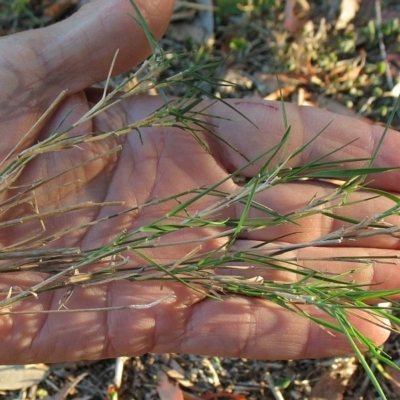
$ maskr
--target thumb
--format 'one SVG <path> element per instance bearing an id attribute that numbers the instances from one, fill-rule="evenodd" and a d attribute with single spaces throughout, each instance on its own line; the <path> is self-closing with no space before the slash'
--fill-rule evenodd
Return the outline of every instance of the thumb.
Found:
<path id="1" fill-rule="evenodd" d="M 7 62 L 15 66 L 14 71 L 19 70 L 19 76 L 24 76 L 24 86 L 30 89 L 30 93 L 45 89 L 46 97 L 53 99 L 64 89 L 68 89 L 69 93 L 74 93 L 106 78 L 110 68 L 115 52 L 119 49 L 119 54 L 114 68 L 113 73 L 118 74 L 137 64 L 150 54 L 150 49 L 144 31 L 132 18 L 136 14 L 130 0 L 97 0 L 88 3 L 71 17 L 52 26 L 27 33 L 11 36 L 0 47 L 7 50 Z M 168 24 L 173 5 L 173 0 L 135 0 L 148 25 L 151 32 L 158 38 L 163 34 Z M 19 51 L 15 51 L 17 46 Z"/>

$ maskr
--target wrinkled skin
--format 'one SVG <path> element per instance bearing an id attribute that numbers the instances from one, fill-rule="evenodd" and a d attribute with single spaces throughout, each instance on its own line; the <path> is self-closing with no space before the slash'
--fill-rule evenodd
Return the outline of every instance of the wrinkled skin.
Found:
<path id="1" fill-rule="evenodd" d="M 263 300 L 231 296 L 220 303 L 176 284 L 164 285 L 163 291 L 157 283 L 133 283 L 121 281 L 76 290 L 68 303 L 68 308 L 94 308 L 132 304 L 146 304 L 173 291 L 176 296 L 148 309 L 64 314 L 0 315 L 0 363 L 50 362 L 140 355 L 146 352 L 176 352 L 265 359 L 287 359 L 330 356 L 351 352 L 344 336 L 331 334 L 302 318 Z M 84 90 L 106 77 L 116 49 L 121 49 L 114 72 L 119 73 L 140 62 L 150 53 L 144 35 L 126 14 L 133 10 L 128 0 L 99 0 L 89 4 L 69 19 L 48 28 L 0 39 L 0 87 L 1 161 L 38 119 L 62 90 L 68 89 L 68 96 L 48 121 L 31 137 L 31 143 L 45 139 L 63 119 L 67 111 L 75 107 L 64 126 L 85 113 L 96 100 L 96 92 Z M 202 138 L 210 144 L 211 154 L 206 153 L 188 134 L 177 129 L 142 129 L 143 145 L 136 133 L 86 145 L 54 154 L 45 154 L 34 160 L 19 178 L 19 185 L 54 174 L 121 144 L 121 152 L 88 164 L 50 183 L 53 187 L 68 182 L 76 183 L 39 196 L 36 205 L 40 211 L 86 201 L 124 201 L 123 205 L 110 207 L 106 210 L 88 209 L 69 214 L 67 218 L 51 217 L 45 219 L 46 234 L 87 222 L 106 214 L 127 209 L 155 197 L 162 198 L 185 190 L 214 184 L 245 163 L 244 158 L 205 132 Z M 286 105 L 293 130 L 287 151 L 297 149 L 330 123 L 324 132 L 301 157 L 291 161 L 294 166 L 315 159 L 354 139 L 358 140 L 330 159 L 371 156 L 382 133 L 382 128 L 316 109 Z M 223 118 L 213 120 L 216 133 L 234 145 L 250 160 L 279 142 L 284 130 L 280 105 L 259 100 L 233 100 L 231 104 L 253 121 L 257 128 L 223 104 L 213 105 L 209 113 Z M 67 235 L 52 246 L 77 246 L 86 249 L 104 244 L 125 229 L 130 230 L 165 212 L 173 203 L 168 203 L 137 213 L 129 213 L 120 217 Z M 340 227 L 340 223 L 318 215 L 301 222 L 301 227 L 289 225 L 255 232 L 239 238 L 235 246 L 246 249 L 257 243 L 294 232 L 287 240 L 293 243 L 313 239 Z M 149 113 L 161 103 L 156 96 L 128 100 L 71 133 L 116 129 Z M 281 212 L 287 212 L 307 203 L 316 194 L 321 195 L 331 189 L 328 184 L 304 183 L 283 184 L 257 196 L 257 200 Z M 309 248 L 293 252 L 292 257 L 328 257 L 334 255 L 391 255 L 400 247 L 396 238 L 375 237 L 333 248 Z M 387 289 L 400 286 L 400 278 L 396 265 L 377 263 L 351 276 L 358 281 Z M 172 7 L 172 0 L 137 1 L 152 31 L 160 38 L 166 28 Z M 390 131 L 376 162 L 377 167 L 399 165 L 400 134 Z M 14 307 L 14 311 L 32 309 L 56 309 L 65 292 L 61 290 L 33 298 Z M 342 212 L 362 219 L 392 205 L 387 199 L 378 199 L 355 205 Z M 360 312 L 351 319 L 357 327 L 379 344 L 386 341 L 389 331 L 368 322 Z M 0 276 L 0 288 L 7 289 L 10 285 L 26 287 L 42 280 L 42 274 L 20 273 Z M 151 250 L 148 254 L 160 262 L 168 262 L 184 257 L 192 247 L 185 245 Z M 3 247 L 37 232 L 38 226 L 33 223 L 23 227 L 19 226 L 0 232 Z M 400 172 L 393 171 L 370 179 L 376 187 L 397 192 Z M 181 233 L 175 239 L 183 240 L 212 233 L 211 228 Z M 335 265 L 331 273 L 345 272 L 355 266 L 344 262 Z M 237 206 L 224 211 L 223 217 L 237 217 L 242 210 Z M 231 192 L 238 186 L 229 179 L 220 189 Z M 324 315 L 313 307 L 299 305 L 314 316 Z M 219 246 L 225 239 L 221 238 L 204 245 L 209 249 Z M 260 164 L 244 170 L 243 175 L 253 176 Z M 313 262 L 312 268 L 325 270 L 334 266 Z M 189 210 L 195 212 L 211 199 L 204 199 Z M 281 273 L 268 278 L 292 279 Z M 130 263 L 140 263 L 132 254 Z M 358 198 L 369 196 L 360 192 Z M 400 223 L 393 217 L 389 222 Z"/>

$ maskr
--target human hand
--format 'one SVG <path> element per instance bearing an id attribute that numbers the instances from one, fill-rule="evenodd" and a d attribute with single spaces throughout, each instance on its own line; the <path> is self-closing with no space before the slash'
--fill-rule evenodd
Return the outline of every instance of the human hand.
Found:
<path id="1" fill-rule="evenodd" d="M 0 314 L 1 364 L 14 363 L 51 362 L 139 355 L 148 352 L 176 352 L 265 359 L 289 359 L 330 356 L 351 352 L 345 336 L 327 332 L 303 317 L 265 300 L 235 296 L 219 302 L 176 283 L 145 282 L 121 281 L 84 288 L 77 288 L 66 305 L 70 309 L 97 308 L 150 303 L 173 291 L 175 296 L 150 308 L 102 312 L 98 311 L 62 314 Z M 114 73 L 119 73 L 138 63 L 149 52 L 144 35 L 126 14 L 132 12 L 129 0 L 99 1 L 88 5 L 68 20 L 45 29 L 4 38 L 0 41 L 1 123 L 2 140 L 0 161 L 6 157 L 62 90 L 68 88 L 68 96 L 53 115 L 31 138 L 31 143 L 47 138 L 60 125 L 64 128 L 88 111 L 97 99 L 93 91 L 84 89 L 106 77 L 116 49 L 120 49 Z M 32 160 L 15 183 L 12 194 L 30 183 L 62 172 L 120 145 L 122 149 L 119 153 L 93 161 L 55 179 L 37 190 L 34 209 L 50 211 L 68 205 L 89 202 L 120 201 L 124 203 L 102 210 L 90 208 L 69 213 L 67 217 L 49 215 L 42 222 L 46 229 L 44 236 L 88 223 L 106 215 L 128 210 L 153 198 L 163 198 L 198 187 L 209 187 L 221 181 L 246 162 L 242 156 L 206 132 L 201 135 L 209 145 L 212 153 L 207 153 L 191 135 L 177 128 L 147 128 L 141 130 L 143 143 L 136 132 L 58 152 L 43 154 Z M 329 153 L 356 139 L 342 151 L 331 155 L 330 159 L 363 158 L 372 156 L 382 133 L 381 128 L 319 110 L 286 105 L 292 129 L 287 151 L 295 151 L 329 124 L 323 134 L 300 156 L 290 161 L 293 167 Z M 213 104 L 207 113 L 219 117 L 210 121 L 215 133 L 233 145 L 250 160 L 278 143 L 284 131 L 280 104 L 255 100 L 232 100 L 231 104 L 255 125 L 221 103 Z M 118 217 L 66 235 L 54 242 L 47 247 L 79 247 L 84 250 L 106 244 L 124 230 L 129 231 L 165 214 L 176 203 L 172 201 L 136 212 L 129 212 Z M 308 241 L 339 228 L 339 222 L 318 215 L 300 221 L 300 226 L 284 225 L 239 236 L 235 246 L 243 249 L 290 234 L 285 240 L 297 243 Z M 116 130 L 147 115 L 163 103 L 156 97 L 136 97 L 128 99 L 74 130 L 70 134 Z M 320 195 L 329 190 L 329 183 L 298 182 L 280 185 L 256 196 L 259 202 L 284 214 L 305 204 L 316 194 Z M 307 258 L 354 255 L 377 257 L 391 254 L 400 247 L 396 238 L 377 237 L 360 240 L 349 246 L 305 248 L 291 252 L 290 257 Z M 383 289 L 400 287 L 400 279 L 396 265 L 377 262 L 353 275 L 359 281 Z M 152 31 L 160 37 L 167 24 L 173 1 L 138 1 Z M 12 306 L 12 311 L 57 309 L 66 290 L 58 290 L 38 295 Z M 37 221 L 1 230 L 2 248 L 28 239 L 41 232 Z M 8 290 L 10 286 L 27 288 L 43 280 L 44 274 L 29 272 L 0 274 L 0 289 Z M 377 167 L 399 165 L 397 150 L 400 144 L 399 133 L 390 130 L 376 162 Z M 161 264 L 182 259 L 193 248 L 192 244 L 148 249 L 148 255 Z M 348 207 L 344 213 L 360 219 L 392 206 L 388 199 L 379 198 Z M 359 312 L 351 318 L 354 325 L 378 344 L 386 340 L 389 331 L 368 322 L 368 315 Z M 391 171 L 376 178 L 375 186 L 394 192 L 398 191 L 399 171 Z M 183 241 L 219 232 L 218 228 L 199 228 L 177 234 L 174 239 Z M 18 218 L 32 212 L 32 204 L 26 204 L 2 214 L 3 219 Z M 215 249 L 226 243 L 226 237 L 203 242 L 203 250 Z M 218 218 L 238 218 L 241 210 L 236 205 L 225 210 Z M 294 279 L 291 274 L 257 271 L 269 279 Z M 333 274 L 354 269 L 352 262 L 336 262 Z M 314 316 L 325 318 L 323 312 L 310 305 L 297 305 Z M 229 179 L 218 188 L 229 193 L 238 189 L 238 185 Z M 211 200 L 208 196 L 187 210 L 192 213 L 207 206 Z M 126 254 L 132 267 L 144 262 L 134 254 Z M 258 173 L 259 164 L 242 172 L 248 177 Z M 325 271 L 326 264 L 311 263 L 311 267 Z M 1 193 L 3 202 L 12 193 Z M 400 223 L 393 216 L 387 222 Z M 371 196 L 359 192 L 358 198 Z"/>

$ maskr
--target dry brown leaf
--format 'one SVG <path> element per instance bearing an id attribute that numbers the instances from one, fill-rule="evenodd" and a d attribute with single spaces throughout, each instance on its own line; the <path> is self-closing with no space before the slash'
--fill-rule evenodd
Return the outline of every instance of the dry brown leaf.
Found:
<path id="1" fill-rule="evenodd" d="M 77 0 L 57 0 L 56 2 L 48 6 L 44 9 L 44 14 L 54 20 L 58 19 L 64 15 L 68 10 L 77 4 Z"/>
<path id="2" fill-rule="evenodd" d="M 335 377 L 332 372 L 326 372 L 319 378 L 317 382 L 312 389 L 310 396 L 310 400 L 342 400 L 346 388 L 343 383 L 342 379 Z"/>
<path id="3" fill-rule="evenodd" d="M 330 73 L 330 78 L 332 81 L 339 82 L 355 81 L 359 76 L 363 70 L 365 66 L 366 60 L 366 54 L 364 51 L 360 51 L 360 55 L 352 59 L 342 61 L 337 63 Z"/>
<path id="4" fill-rule="evenodd" d="M 220 392 L 222 393 L 207 393 L 202 395 L 201 398 L 204 400 L 212 400 L 222 398 L 234 400 L 246 400 L 246 397 L 240 394 L 233 394 L 225 392 Z"/>
<path id="5" fill-rule="evenodd" d="M 359 8 L 359 0 L 342 0 L 340 10 L 340 14 L 336 23 L 335 26 L 336 29 L 345 29 L 348 25 L 355 17 Z"/>
<path id="6" fill-rule="evenodd" d="M 170 378 L 176 381 L 181 385 L 185 387 L 192 387 L 193 383 L 185 378 L 185 377 L 181 368 L 179 370 L 177 369 L 165 367 L 166 368 L 163 368 L 165 374 Z"/>
<path id="7" fill-rule="evenodd" d="M 290 94 L 297 89 L 298 85 L 308 83 L 307 79 L 300 76 L 291 76 L 288 74 L 274 74 L 254 73 L 254 82 L 260 95 L 267 100 L 275 100 L 280 99 L 280 88 L 284 94 L 284 97 Z"/>
<path id="8" fill-rule="evenodd" d="M 0 390 L 16 390 L 25 389 L 41 382 L 49 373 L 49 369 L 46 365 L 42 364 L 33 364 L 31 365 L 16 365 L 0 366 Z"/>
<path id="9" fill-rule="evenodd" d="M 161 371 L 158 374 L 158 379 L 157 392 L 161 400 L 184 400 L 183 394 L 181 390 L 177 384 L 169 380 L 168 375 Z"/>
<path id="10" fill-rule="evenodd" d="M 184 400 L 203 400 L 202 398 L 196 395 L 183 391 Z"/>
<path id="11" fill-rule="evenodd" d="M 312 400 L 342 400 L 349 380 L 354 373 L 357 367 L 352 360 L 349 360 L 342 365 L 339 364 L 340 368 L 333 369 L 322 374 L 322 375 L 312 389 L 309 399 Z"/>

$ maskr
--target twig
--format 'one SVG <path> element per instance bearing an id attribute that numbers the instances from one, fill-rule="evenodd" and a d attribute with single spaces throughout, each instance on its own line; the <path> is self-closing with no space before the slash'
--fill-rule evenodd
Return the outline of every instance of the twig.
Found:
<path id="1" fill-rule="evenodd" d="M 152 302 L 145 304 L 135 304 L 122 306 L 108 307 L 103 307 L 86 309 L 71 309 L 49 310 L 45 310 L 37 311 L 39 310 L 21 311 L 1 310 L 0 315 L 15 315 L 48 314 L 60 314 L 69 313 L 92 312 L 105 312 L 125 310 L 142 309 L 148 309 L 174 297 L 176 293 L 172 292 L 166 296 Z"/>
<path id="2" fill-rule="evenodd" d="M 273 395 L 275 399 L 276 400 L 285 400 L 282 394 L 277 387 L 276 387 L 272 377 L 268 371 L 265 374 L 265 379 L 267 380 L 268 386 Z"/>
<path id="3" fill-rule="evenodd" d="M 385 64 L 385 69 L 386 81 L 388 86 L 391 91 L 394 85 L 393 83 L 393 79 L 391 75 L 390 65 L 387 59 L 387 56 L 382 29 L 382 23 L 381 4 L 381 0 L 375 0 L 375 9 L 377 25 L 377 30 L 379 43 L 379 47 L 382 59 Z"/>

